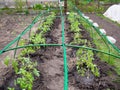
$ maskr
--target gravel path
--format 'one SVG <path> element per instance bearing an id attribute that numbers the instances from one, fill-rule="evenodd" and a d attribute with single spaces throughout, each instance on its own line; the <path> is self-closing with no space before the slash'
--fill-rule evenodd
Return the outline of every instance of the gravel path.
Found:
<path id="1" fill-rule="evenodd" d="M 89 16 L 93 21 L 98 23 L 100 27 L 106 30 L 107 34 L 107 36 L 111 36 L 117 40 L 115 41 L 117 41 L 115 45 L 120 49 L 120 27 L 112 22 L 110 21 L 108 21 L 94 14 L 87 14 L 87 16 Z"/>

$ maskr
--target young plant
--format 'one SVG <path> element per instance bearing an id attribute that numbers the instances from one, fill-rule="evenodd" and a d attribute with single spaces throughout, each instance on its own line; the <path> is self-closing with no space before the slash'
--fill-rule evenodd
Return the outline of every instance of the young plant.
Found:
<path id="1" fill-rule="evenodd" d="M 40 76 L 39 72 L 36 68 L 37 64 L 37 62 L 33 62 L 29 59 L 31 58 L 21 57 L 20 56 L 19 60 L 13 60 L 12 64 L 13 70 L 14 68 L 15 74 L 16 74 L 18 78 L 16 79 L 14 83 L 16 84 L 14 85 L 19 85 L 21 89 L 22 90 L 32 90 L 34 78 L 35 76 L 39 77 Z M 16 90 L 14 88 L 10 88 L 10 87 L 7 89 L 12 90 Z"/>
<path id="2" fill-rule="evenodd" d="M 7 67 L 8 66 L 10 62 L 10 58 L 11 57 L 7 56 L 4 61 L 4 63 Z"/>
<path id="3" fill-rule="evenodd" d="M 48 25 L 44 24 L 43 23 L 43 27 L 41 29 L 43 33 L 43 34 L 49 31 L 50 29 Z"/>
<path id="4" fill-rule="evenodd" d="M 87 39 L 81 39 L 82 36 L 81 33 L 74 33 L 73 43 L 72 41 L 71 44 L 83 44 L 83 45 L 87 43 Z"/>
<path id="5" fill-rule="evenodd" d="M 91 71 L 96 77 L 99 77 L 99 71 L 96 65 L 94 63 L 93 65 L 94 56 L 93 58 L 94 55 L 92 51 L 90 50 L 84 50 L 80 48 L 77 52 L 76 55 L 77 53 L 77 59 L 78 57 L 76 65 L 77 70 L 80 75 L 84 76 L 87 71 Z M 89 74 L 86 76 L 89 77 Z"/>
<path id="6" fill-rule="evenodd" d="M 42 33 L 38 33 L 40 34 L 37 34 L 34 36 L 30 38 L 30 41 L 34 44 L 45 44 L 45 37 L 44 39 Z"/>
<path id="7" fill-rule="evenodd" d="M 12 88 L 8 87 L 8 90 L 14 90 L 16 89 Z"/>
<path id="8" fill-rule="evenodd" d="M 80 32 L 81 30 L 79 27 L 80 23 L 78 21 L 74 21 L 74 23 L 71 23 L 71 27 L 70 25 L 71 31 L 76 32 Z"/>
<path id="9" fill-rule="evenodd" d="M 49 31 L 52 24 L 53 24 L 53 20 L 57 17 L 54 16 L 57 15 L 53 12 L 52 11 L 51 15 L 47 16 L 46 20 L 41 24 L 39 25 L 38 30 L 41 30 L 43 34 L 44 34 Z"/>
<path id="10" fill-rule="evenodd" d="M 70 12 L 69 16 L 68 17 L 68 21 L 69 19 L 70 23 L 75 23 L 73 22 L 77 19 L 75 13 L 74 12 Z"/>
<path id="11" fill-rule="evenodd" d="M 79 27 L 80 25 L 78 17 L 79 18 L 76 14 L 75 16 L 75 13 L 70 13 L 68 17 L 68 21 L 69 20 L 71 25 L 70 26 L 71 31 L 74 32 L 74 38 L 72 39 L 74 39 L 72 43 L 70 44 L 82 44 L 86 43 L 86 39 L 81 39 L 82 37 L 81 32 L 80 34 L 81 29 Z"/>
<path id="12" fill-rule="evenodd" d="M 39 77 L 40 76 L 39 72 L 36 68 L 37 64 L 37 62 L 33 62 L 29 59 L 31 58 L 27 58 L 23 57 L 22 59 L 21 57 L 21 63 L 20 61 L 21 65 L 17 73 L 17 74 L 22 77 L 17 78 L 16 83 L 17 84 L 19 84 L 22 89 L 28 90 L 32 90 L 33 83 L 34 79 L 34 75 L 35 76 Z"/>
<path id="13" fill-rule="evenodd" d="M 23 56 L 27 54 L 34 53 L 35 51 L 36 50 L 32 47 L 28 47 L 24 48 L 21 52 L 20 55 Z"/>
<path id="14" fill-rule="evenodd" d="M 17 44 L 20 46 L 24 46 L 26 44 L 26 40 L 24 39 L 20 39 L 19 43 Z"/>
<path id="15" fill-rule="evenodd" d="M 80 24 L 78 20 L 78 16 L 76 14 L 75 16 L 75 12 L 74 14 L 73 12 L 69 14 L 68 19 L 71 24 L 71 26 L 70 24 L 71 31 L 76 32 L 80 32 L 81 30 L 79 27 Z"/>

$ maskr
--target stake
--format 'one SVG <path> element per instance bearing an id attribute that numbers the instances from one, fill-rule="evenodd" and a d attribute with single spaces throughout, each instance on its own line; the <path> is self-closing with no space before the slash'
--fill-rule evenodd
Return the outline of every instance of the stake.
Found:
<path id="1" fill-rule="evenodd" d="M 65 0 L 64 3 L 64 12 L 66 16 L 67 8 L 67 0 Z"/>

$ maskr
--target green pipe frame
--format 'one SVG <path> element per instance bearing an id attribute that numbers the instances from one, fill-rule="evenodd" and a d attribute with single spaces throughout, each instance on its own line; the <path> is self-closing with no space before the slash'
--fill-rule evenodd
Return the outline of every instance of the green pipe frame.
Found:
<path id="1" fill-rule="evenodd" d="M 65 19 L 62 12 L 62 8 L 60 6 L 61 14 L 61 19 L 62 23 L 61 21 L 62 29 L 62 45 L 63 51 L 64 65 L 64 90 L 68 90 L 68 70 L 67 59 L 67 55 L 65 43 L 65 37 L 64 24 L 64 19 Z"/>
<path id="2" fill-rule="evenodd" d="M 3 53 L 13 50 L 24 48 L 28 47 L 43 46 L 62 46 L 63 50 L 63 54 L 64 64 L 64 90 L 68 90 L 68 71 L 67 60 L 67 56 L 66 47 L 79 48 L 88 49 L 86 50 L 91 50 L 102 53 L 113 56 L 113 57 L 120 58 L 120 56 L 115 55 L 111 53 L 102 51 L 100 50 L 88 47 L 73 45 L 71 45 L 65 44 L 65 37 L 64 24 L 64 20 L 65 18 L 62 12 L 62 8 L 60 5 L 60 10 L 61 16 L 58 17 L 61 17 L 62 33 L 62 44 L 32 44 L 21 46 L 17 46 L 14 48 L 9 48 L 12 44 L 19 40 L 21 37 L 22 36 L 28 31 L 31 29 L 34 24 L 38 21 L 39 17 L 43 15 L 45 13 L 43 13 L 37 16 L 29 26 L 19 35 L 18 36 L 17 38 L 16 38 L 1 50 L 0 51 L 0 55 Z M 46 13 L 50 11 L 49 9 L 47 12 L 44 12 Z"/>
<path id="3" fill-rule="evenodd" d="M 103 53 L 107 55 L 111 55 L 112 56 L 120 59 L 120 56 L 118 56 L 114 54 L 107 52 L 102 51 L 97 49 L 92 48 L 83 46 L 79 46 L 75 45 L 63 44 L 67 47 L 80 48 L 91 50 L 98 52 Z M 17 49 L 26 48 L 26 47 L 30 47 L 43 46 L 62 46 L 62 44 L 30 44 L 28 45 L 20 46 L 13 48 L 8 49 L 5 51 L 3 53 Z"/>
<path id="4" fill-rule="evenodd" d="M 8 49 L 5 51 L 3 51 L 3 53 L 17 49 L 22 49 L 23 48 L 30 47 L 43 46 L 62 46 L 62 44 L 30 44 L 28 45 L 20 46 L 13 48 Z"/>
<path id="5" fill-rule="evenodd" d="M 66 44 L 67 47 L 80 48 L 86 49 L 98 52 L 103 53 L 107 55 L 114 56 L 112 57 L 119 58 L 120 60 L 120 56 L 118 56 L 114 54 L 107 52 L 102 51 L 97 49 L 92 48 L 83 46 L 71 45 Z"/>

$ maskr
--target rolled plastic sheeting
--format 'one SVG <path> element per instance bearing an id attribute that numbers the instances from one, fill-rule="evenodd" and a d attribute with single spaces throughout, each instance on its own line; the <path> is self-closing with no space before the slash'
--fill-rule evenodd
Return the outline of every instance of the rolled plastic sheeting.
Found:
<path id="1" fill-rule="evenodd" d="M 83 18 L 85 15 L 83 12 L 82 14 Z"/>
<path id="2" fill-rule="evenodd" d="M 84 16 L 84 18 L 89 19 L 89 17 L 88 16 Z"/>
<path id="3" fill-rule="evenodd" d="M 71 13 L 69 12 L 65 13 L 68 15 Z"/>
<path id="4" fill-rule="evenodd" d="M 116 43 L 116 39 L 112 38 L 114 37 L 108 36 L 107 35 L 107 39 L 112 43 L 115 44 Z"/>
<path id="5" fill-rule="evenodd" d="M 116 22 L 120 23 L 120 5 L 112 5 L 112 6 L 108 8 L 108 9 L 103 15 L 108 18 L 114 21 L 118 21 Z"/>
<path id="6" fill-rule="evenodd" d="M 100 27 L 99 26 L 96 22 L 92 24 L 96 27 Z"/>
<path id="7" fill-rule="evenodd" d="M 100 29 L 100 32 L 105 35 L 106 35 L 106 33 L 105 29 Z"/>
<path id="8" fill-rule="evenodd" d="M 93 23 L 93 20 L 89 19 L 89 22 Z"/>

